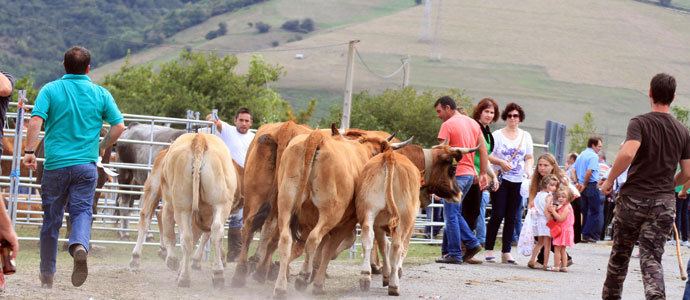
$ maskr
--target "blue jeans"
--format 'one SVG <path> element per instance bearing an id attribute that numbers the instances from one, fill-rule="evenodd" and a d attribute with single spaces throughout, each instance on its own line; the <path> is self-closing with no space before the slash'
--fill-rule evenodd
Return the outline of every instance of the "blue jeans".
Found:
<path id="1" fill-rule="evenodd" d="M 518 242 L 520 233 L 522 228 L 522 215 L 529 199 L 522 197 L 521 203 L 516 212 L 514 229 L 513 242 Z"/>
<path id="2" fill-rule="evenodd" d="M 468 249 L 479 246 L 479 242 L 470 229 L 462 214 L 462 202 L 458 203 L 450 203 L 443 200 L 444 208 L 445 227 L 443 237 L 442 250 L 442 254 L 447 254 L 459 260 L 462 260 L 462 251 L 460 243 L 462 241 Z M 456 176 L 457 182 L 463 194 L 463 200 L 474 180 L 474 176 L 470 175 Z"/>
<path id="3" fill-rule="evenodd" d="M 683 298 L 681 299 L 686 300 L 690 300 L 690 280 L 687 280 L 686 283 Z M 690 260 L 688 260 L 687 271 L 687 273 L 690 273 Z"/>
<path id="4" fill-rule="evenodd" d="M 480 206 L 480 212 L 479 217 L 477 220 L 476 231 L 475 229 L 477 239 L 481 243 L 485 243 L 486 233 L 486 222 L 485 218 L 486 214 L 486 206 L 488 205 L 490 197 L 490 193 L 485 190 L 482 194 L 482 198 Z"/>
<path id="5" fill-rule="evenodd" d="M 243 209 L 240 209 L 239 213 L 236 215 L 231 215 L 229 218 L 229 228 L 241 228 L 243 224 Z"/>
<path id="6" fill-rule="evenodd" d="M 98 178 L 97 167 L 92 163 L 59 168 L 54 170 L 44 170 L 41 186 L 42 209 L 44 213 L 42 226 L 40 234 L 40 273 L 46 275 L 53 275 L 56 271 L 57 242 L 66 205 L 70 215 L 71 231 L 69 245 L 82 244 L 88 252 L 90 238 L 92 218 L 92 205 Z"/>
<path id="7" fill-rule="evenodd" d="M 582 202 L 582 206 L 581 210 L 584 216 L 583 220 L 582 237 L 588 239 L 598 240 L 600 236 L 603 220 L 602 210 L 603 202 L 601 201 L 600 192 L 598 191 L 596 182 L 590 182 L 586 187 L 581 194 Z"/>
<path id="8" fill-rule="evenodd" d="M 685 199 L 678 198 L 678 193 L 676 193 L 676 214 L 675 221 L 678 232 L 682 241 L 688 241 L 688 232 L 689 228 L 688 223 L 689 219 L 688 218 L 688 208 L 690 199 L 687 198 Z"/>
<path id="9" fill-rule="evenodd" d="M 520 193 L 521 182 L 515 183 L 504 179 L 499 189 L 492 195 L 492 206 L 491 217 L 487 226 L 487 234 L 485 246 L 486 250 L 493 250 L 500 225 L 505 219 L 502 235 L 502 253 L 510 253 L 513 239 L 515 223 L 515 218 L 522 201 L 522 197 Z"/>

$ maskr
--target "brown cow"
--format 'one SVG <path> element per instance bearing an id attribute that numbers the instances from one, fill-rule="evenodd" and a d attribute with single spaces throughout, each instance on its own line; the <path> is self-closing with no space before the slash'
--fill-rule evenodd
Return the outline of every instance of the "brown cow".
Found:
<path id="1" fill-rule="evenodd" d="M 277 201 L 280 257 L 280 269 L 274 291 L 274 297 L 285 297 L 287 289 L 287 275 L 293 239 L 292 234 L 308 232 L 305 247 L 306 257 L 294 286 L 300 290 L 305 289 L 312 272 L 315 254 L 323 239 L 328 240 L 338 239 L 338 243 L 328 243 L 332 248 L 321 248 L 321 263 L 314 279 L 314 294 L 323 293 L 323 286 L 325 278 L 325 269 L 332 254 L 344 237 L 354 230 L 357 218 L 347 220 L 348 224 L 341 224 L 342 216 L 354 214 L 354 195 L 355 181 L 361 169 L 370 157 L 388 148 L 388 142 L 384 139 L 373 137 L 363 137 L 356 140 L 348 140 L 341 136 L 332 137 L 322 131 L 316 130 L 307 135 L 299 135 L 292 140 L 281 157 L 282 163 L 278 169 L 278 197 Z M 403 145 L 396 144 L 391 147 L 399 147 Z"/>
<path id="2" fill-rule="evenodd" d="M 215 135 L 198 133 L 182 135 L 172 144 L 162 162 L 161 190 L 166 203 L 163 207 L 162 225 L 168 263 L 172 260 L 175 241 L 174 224 L 168 220 L 174 219 L 179 226 L 183 257 L 177 281 L 179 287 L 189 287 L 190 281 L 191 259 L 194 239 L 193 226 L 197 226 L 211 235 L 211 244 L 214 251 L 213 276 L 213 288 L 222 288 L 224 284 L 222 242 L 224 230 L 224 224 L 233 208 L 240 208 L 233 199 L 237 188 L 237 175 L 232 163 L 230 153 L 223 141 Z"/>
<path id="3" fill-rule="evenodd" d="M 397 270 L 402 267 L 402 260 L 405 256 L 409 240 L 414 230 L 415 218 L 420 206 L 419 194 L 421 177 L 419 169 L 405 156 L 389 150 L 368 161 L 357 180 L 355 202 L 357 217 L 362 229 L 361 236 L 364 257 L 362 264 L 360 287 L 363 291 L 368 291 L 371 280 L 371 273 L 370 254 L 373 247 L 373 237 L 374 233 L 383 257 L 383 277 L 387 278 L 391 275 L 388 290 L 389 295 L 399 295 L 399 279 Z M 392 249 L 387 249 L 386 231 L 392 236 Z"/>

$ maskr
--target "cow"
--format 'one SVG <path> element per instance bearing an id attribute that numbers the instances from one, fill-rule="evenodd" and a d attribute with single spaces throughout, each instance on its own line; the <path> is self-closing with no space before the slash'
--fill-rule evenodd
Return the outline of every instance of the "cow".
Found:
<path id="1" fill-rule="evenodd" d="M 187 131 L 162 126 L 143 124 L 135 122 L 129 124 L 119 139 L 137 140 L 140 141 L 151 141 L 152 137 L 154 142 L 163 142 L 170 143 Z M 141 164 L 144 165 L 154 162 L 149 160 L 149 156 L 153 160 L 157 155 L 161 151 L 168 148 L 168 146 L 158 145 L 150 145 L 121 142 L 116 145 L 115 149 L 118 155 L 118 160 L 123 163 Z M 118 171 L 118 183 L 122 184 L 139 185 L 143 185 L 147 179 L 148 174 L 147 170 L 140 170 L 121 168 Z M 133 200 L 137 196 L 130 194 L 118 194 L 116 202 L 118 206 L 132 206 Z M 117 232 L 121 239 L 128 239 L 131 235 L 126 231 L 122 230 Z M 119 209 L 115 211 L 115 215 L 129 214 L 129 211 Z M 128 228 L 128 221 L 124 218 L 120 224 L 123 229 Z M 127 188 L 120 188 L 128 191 L 133 189 Z"/>
<path id="2" fill-rule="evenodd" d="M 214 255 L 213 260 L 213 287 L 217 289 L 224 286 L 222 242 L 225 222 L 233 209 L 239 209 L 239 204 L 233 199 L 237 188 L 237 173 L 233 167 L 230 152 L 222 140 L 214 135 L 202 133 L 181 135 L 170 147 L 162 162 L 161 190 L 163 198 L 167 199 L 162 211 L 162 234 L 167 253 L 166 262 L 170 262 L 173 256 L 175 241 L 174 224 L 170 221 L 173 217 L 179 227 L 183 256 L 177 280 L 178 287 L 190 287 L 190 272 L 194 238 L 193 227 L 196 226 L 205 232 L 209 232 Z"/>
<path id="3" fill-rule="evenodd" d="M 162 162 L 169 149 L 164 149 L 158 153 L 154 162 L 151 172 L 144 185 L 144 188 L 140 203 L 141 208 L 140 215 L 140 220 L 138 224 L 138 231 L 137 242 L 132 252 L 132 257 L 130 261 L 130 270 L 139 270 L 143 245 L 147 232 L 150 227 L 152 217 L 162 197 L 161 190 Z M 233 165 L 237 173 L 237 189 L 234 195 L 234 202 L 240 205 L 243 201 L 242 185 L 244 169 L 233 160 Z M 200 261 L 203 247 L 210 236 L 208 234 L 204 234 L 197 250 L 193 257 L 192 268 L 196 269 L 200 269 Z M 168 259 L 167 250 L 164 246 L 163 235 L 164 227 L 159 223 L 161 242 L 159 256 L 164 259 Z M 176 258 L 171 258 L 168 262 L 168 267 L 173 270 L 177 270 L 178 263 Z M 194 226 L 195 231 L 194 236 L 194 241 L 199 239 L 200 230 Z M 159 214 L 157 219 L 162 220 Z M 173 222 L 175 220 L 167 220 Z"/>
<path id="4" fill-rule="evenodd" d="M 356 224 L 356 218 L 349 218 L 344 225 L 341 220 L 344 215 L 354 215 L 354 195 L 355 181 L 365 163 L 374 155 L 381 152 L 389 147 L 388 141 L 377 137 L 362 137 L 356 140 L 349 140 L 341 136 L 332 137 L 318 129 L 310 133 L 297 136 L 291 141 L 281 157 L 282 162 L 278 169 L 278 190 L 277 201 L 280 267 L 274 290 L 274 297 L 286 297 L 288 264 L 292 251 L 293 233 L 308 233 L 304 250 L 306 257 L 294 286 L 299 290 L 305 289 L 311 276 L 317 248 L 321 247 L 320 266 L 314 278 L 314 294 L 322 294 L 326 267 L 339 242 L 351 232 Z M 338 240 L 338 243 L 327 243 L 321 246 L 322 241 Z M 390 146 L 394 148 L 400 147 L 401 142 Z M 295 234 L 295 240 L 302 239 Z"/>
<path id="5" fill-rule="evenodd" d="M 415 218 L 420 206 L 419 196 L 421 183 L 420 170 L 404 155 L 389 150 L 368 161 L 357 180 L 355 202 L 357 218 L 361 226 L 361 238 L 364 258 L 362 264 L 360 287 L 364 292 L 369 290 L 371 279 L 370 253 L 373 248 L 373 239 L 374 233 L 383 257 L 383 278 L 391 277 L 388 287 L 389 295 L 399 296 L 399 281 L 398 272 L 390 270 L 398 270 L 402 265 L 402 260 L 414 228 Z M 387 249 L 386 232 L 390 234 L 392 242 L 391 249 Z"/>

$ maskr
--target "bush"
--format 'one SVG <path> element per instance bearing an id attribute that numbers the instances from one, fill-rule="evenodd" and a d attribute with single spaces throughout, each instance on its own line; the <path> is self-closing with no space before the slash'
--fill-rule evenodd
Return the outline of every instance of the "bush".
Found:
<path id="1" fill-rule="evenodd" d="M 255 27 L 256 27 L 259 33 L 266 33 L 270 31 L 271 25 L 260 21 L 255 23 Z"/>
<path id="2" fill-rule="evenodd" d="M 314 23 L 312 19 L 308 18 L 307 18 L 303 20 L 299 27 L 300 27 L 301 32 L 306 33 L 310 32 L 314 30 Z"/>
<path id="3" fill-rule="evenodd" d="M 280 42 L 279 44 L 279 41 L 275 40 L 273 41 L 272 41 L 271 45 L 273 46 L 271 47 L 275 47 L 279 46 Z"/>
<path id="4" fill-rule="evenodd" d="M 227 32 L 227 26 L 226 24 L 221 22 L 221 23 L 218 24 L 219 28 L 217 30 L 211 31 L 208 32 L 205 37 L 207 40 L 211 40 L 217 37 L 225 35 Z"/>
<path id="5" fill-rule="evenodd" d="M 251 27 L 249 28 L 253 27 L 254 24 L 252 22 L 249 22 L 247 23 L 248 27 Z"/>
<path id="6" fill-rule="evenodd" d="M 671 4 L 671 0 L 660 0 L 660 5 L 667 7 L 669 7 Z"/>
<path id="7" fill-rule="evenodd" d="M 289 20 L 282 24 L 281 28 L 288 31 L 298 31 L 300 26 L 299 22 L 300 21 L 296 19 L 294 20 Z"/>
<path id="8" fill-rule="evenodd" d="M 216 38 L 217 36 L 217 34 L 215 30 L 214 31 L 210 31 L 205 35 L 205 39 L 207 40 L 211 40 Z"/>
<path id="9" fill-rule="evenodd" d="M 422 0 L 415 0 L 415 4 L 418 5 L 420 5 L 422 2 Z"/>

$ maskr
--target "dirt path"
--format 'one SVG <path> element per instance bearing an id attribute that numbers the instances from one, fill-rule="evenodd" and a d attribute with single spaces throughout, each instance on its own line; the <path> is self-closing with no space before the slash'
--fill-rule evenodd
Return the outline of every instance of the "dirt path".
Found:
<path id="1" fill-rule="evenodd" d="M 326 283 L 327 296 L 313 297 L 309 288 L 306 293 L 296 292 L 290 282 L 289 299 L 417 299 L 437 296 L 441 299 L 481 299 L 490 295 L 491 299 L 596 299 L 600 297 L 610 246 L 603 243 L 593 244 L 579 244 L 569 251 L 575 262 L 568 273 L 557 273 L 532 270 L 526 267 L 527 258 L 517 257 L 520 265 L 489 264 L 475 265 L 451 265 L 429 264 L 405 268 L 401 286 L 401 296 L 397 298 L 387 296 L 387 289 L 382 287 L 380 275 L 374 277 L 370 293 L 360 292 L 358 286 L 358 265 L 356 261 L 333 261 L 328 272 L 330 277 Z M 272 296 L 273 282 L 260 284 L 249 278 L 247 287 L 239 289 L 230 287 L 230 281 L 235 267 L 231 263 L 225 271 L 226 285 L 222 291 L 214 291 L 211 287 L 210 262 L 205 262 L 202 271 L 193 271 L 191 288 L 183 289 L 175 285 L 176 272 L 168 270 L 158 258 L 149 255 L 144 258 L 141 271 L 134 273 L 127 269 L 127 264 L 117 265 L 94 262 L 90 267 L 90 274 L 86 283 L 81 288 L 72 288 L 70 281 L 71 266 L 66 254 L 62 254 L 53 290 L 41 289 L 37 279 L 38 275 L 38 264 L 24 267 L 24 271 L 8 277 L 7 289 L 0 298 L 15 299 L 206 299 L 214 298 L 231 299 L 268 299 Z M 679 279 L 679 271 L 674 247 L 668 245 L 663 259 L 668 299 L 681 299 L 685 283 Z M 625 285 L 623 299 L 644 299 L 638 259 L 633 258 Z M 684 260 L 690 259 L 690 249 L 683 247 Z M 297 269 L 299 262 L 291 266 L 294 273 Z"/>

